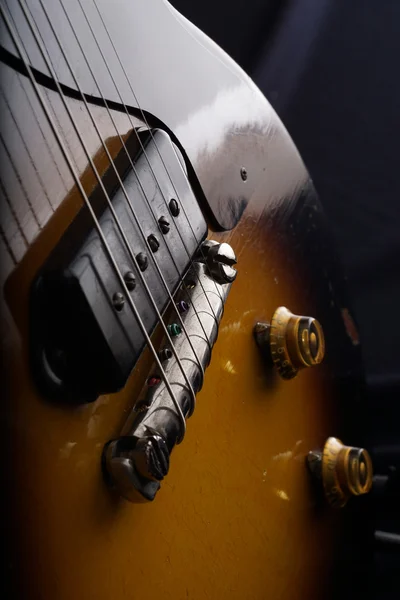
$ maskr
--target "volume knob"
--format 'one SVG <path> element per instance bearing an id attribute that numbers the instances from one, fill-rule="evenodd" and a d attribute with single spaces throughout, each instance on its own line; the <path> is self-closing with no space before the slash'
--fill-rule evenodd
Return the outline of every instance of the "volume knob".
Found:
<path id="1" fill-rule="evenodd" d="M 369 454 L 365 449 L 361 448 L 346 446 L 337 438 L 329 437 L 326 442 L 323 451 L 311 451 L 307 458 L 309 467 L 314 476 L 322 481 L 325 496 L 329 504 L 335 508 L 341 508 L 346 504 L 351 496 L 357 496 L 368 493 L 371 489 L 373 473 L 372 462 Z"/>
<path id="2" fill-rule="evenodd" d="M 269 330 L 269 343 L 272 360 L 282 378 L 289 379 L 295 377 L 300 369 L 317 365 L 322 362 L 325 354 L 325 342 L 322 328 L 318 321 L 311 317 L 295 315 L 285 307 L 279 307 L 275 312 L 272 318 Z"/>

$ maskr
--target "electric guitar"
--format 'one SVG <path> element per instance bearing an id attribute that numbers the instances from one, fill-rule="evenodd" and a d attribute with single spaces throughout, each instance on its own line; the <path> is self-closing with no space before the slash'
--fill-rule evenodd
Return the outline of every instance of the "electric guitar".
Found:
<path id="1" fill-rule="evenodd" d="M 337 594 L 350 579 L 359 592 L 365 588 L 369 532 L 363 495 L 371 488 L 372 468 L 359 425 L 363 410 L 360 346 L 341 272 L 314 187 L 292 140 L 270 105 L 243 71 L 217 46 L 163 0 L 1 0 L 1 189 L 1 346 L 3 393 L 1 406 L 3 534 L 4 597 L 48 600 L 175 599 L 315 599 Z"/>

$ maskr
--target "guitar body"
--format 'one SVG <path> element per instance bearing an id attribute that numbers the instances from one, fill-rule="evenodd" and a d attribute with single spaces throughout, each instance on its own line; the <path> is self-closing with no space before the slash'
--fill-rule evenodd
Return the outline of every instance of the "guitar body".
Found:
<path id="1" fill-rule="evenodd" d="M 129 503 L 110 490 L 102 476 L 101 461 L 104 444 L 118 436 L 149 374 L 150 359 L 144 352 L 123 390 L 77 407 L 46 400 L 35 385 L 30 360 L 30 290 L 39 270 L 81 208 L 82 200 L 60 153 L 45 158 L 56 145 L 9 34 L 5 30 L 1 65 L 3 114 L 2 209 L 8 213 L 2 222 L 2 363 L 4 396 L 1 409 L 1 436 L 4 443 L 3 524 L 8 555 L 5 581 L 12 586 L 8 596 L 43 600 L 160 598 L 301 599 L 328 598 L 352 570 L 356 578 L 366 550 L 360 533 L 361 509 L 349 519 L 345 511 L 335 511 L 319 501 L 304 463 L 309 451 L 321 447 L 332 434 L 352 443 L 363 441 L 355 425 L 362 409 L 360 352 L 343 281 L 313 186 L 291 139 L 268 103 L 240 69 L 222 51 L 162 0 L 96 1 L 134 89 L 134 96 L 106 38 L 91 0 L 83 2 L 91 25 L 99 34 L 104 55 L 115 76 L 115 88 L 90 37 L 77 0 L 64 3 L 124 137 L 133 127 L 152 126 L 168 132 L 184 158 L 190 181 L 208 225 L 208 238 L 230 244 L 236 253 L 238 274 L 229 293 L 212 356 L 184 441 L 173 450 L 170 471 L 152 503 Z M 316 316 L 324 328 L 327 348 L 325 362 L 287 382 L 270 372 L 263 361 L 252 334 L 256 321 L 269 321 L 278 306 L 288 306 L 294 313 Z M 19 8 L 17 1 L 10 8 L 38 84 L 51 106 L 75 159 L 78 174 L 87 193 L 97 185 L 91 169 Z M 109 163 L 77 88 L 44 18 L 39 2 L 27 2 L 55 65 L 57 78 L 99 172 L 105 171 Z M 107 111 L 77 49 L 76 43 L 58 1 L 44 3 L 60 36 L 113 157 L 122 148 L 109 123 Z M 341 563 L 344 545 L 356 537 L 360 540 L 358 560 L 349 567 Z M 129 109 L 132 120 L 120 109 L 122 101 Z"/>

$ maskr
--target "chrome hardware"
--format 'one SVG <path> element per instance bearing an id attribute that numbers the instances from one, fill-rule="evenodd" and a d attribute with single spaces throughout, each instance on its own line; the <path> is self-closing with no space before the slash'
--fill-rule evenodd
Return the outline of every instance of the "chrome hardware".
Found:
<path id="1" fill-rule="evenodd" d="M 144 477 L 151 480 L 161 481 L 168 472 L 169 468 L 169 454 L 167 446 L 163 438 L 158 433 L 153 433 L 152 435 L 139 439 L 132 453 L 132 458 L 133 466 L 140 476 Z"/>
<path id="2" fill-rule="evenodd" d="M 222 284 L 230 284 L 236 279 L 237 271 L 232 267 L 237 262 L 235 254 L 231 246 L 226 243 L 218 243 L 211 240 L 204 241 L 204 243 L 198 256 L 198 260 L 205 263 L 210 274 L 217 283 Z"/>
<path id="3" fill-rule="evenodd" d="M 170 396 L 163 380 L 158 376 L 157 368 L 153 366 L 151 376 L 143 390 L 123 430 L 120 438 L 112 441 L 105 446 L 103 457 L 106 476 L 119 493 L 130 501 L 136 501 L 141 498 L 152 501 L 160 486 L 159 482 L 168 473 L 169 455 L 180 436 L 180 421 Z M 181 317 L 191 342 L 193 350 L 184 332 L 172 339 L 179 363 L 170 351 L 169 359 L 163 365 L 165 373 L 185 417 L 190 416 L 194 409 L 192 396 L 180 367 L 181 364 L 195 394 L 200 390 L 202 383 L 202 371 L 208 366 L 211 356 L 211 349 L 216 340 L 224 306 L 231 284 L 217 284 L 209 274 L 205 264 L 195 261 L 187 276 L 187 281 L 197 283 L 194 287 L 185 285 L 176 299 L 178 304 L 184 298 L 187 303 L 187 311 L 182 313 Z M 198 365 L 194 350 L 201 364 L 202 370 Z"/>
<path id="4" fill-rule="evenodd" d="M 105 446 L 103 454 L 106 476 L 112 486 L 116 486 L 120 495 L 131 501 L 140 500 L 140 496 L 134 494 L 134 489 L 139 489 L 144 499 L 152 501 L 160 486 L 160 482 L 169 471 L 169 450 L 162 436 L 149 430 L 147 435 L 140 438 L 127 436 L 111 442 Z"/>

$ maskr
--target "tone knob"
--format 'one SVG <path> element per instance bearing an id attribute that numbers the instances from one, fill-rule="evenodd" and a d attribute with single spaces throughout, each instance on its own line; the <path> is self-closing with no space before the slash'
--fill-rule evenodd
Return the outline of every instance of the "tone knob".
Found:
<path id="1" fill-rule="evenodd" d="M 296 376 L 300 369 L 317 365 L 323 360 L 325 352 L 325 343 L 323 331 L 321 326 L 317 320 L 311 317 L 295 315 L 285 307 L 279 307 L 275 312 L 271 321 L 269 333 L 269 341 L 271 356 L 274 364 L 277 368 L 280 375 L 285 379 L 290 379 Z"/>
<path id="2" fill-rule="evenodd" d="M 314 476 L 321 480 L 325 496 L 329 504 L 335 508 L 341 508 L 346 504 L 351 496 L 357 496 L 368 493 L 371 489 L 373 473 L 372 462 L 369 454 L 365 449 L 361 448 L 346 446 L 338 439 L 334 437 L 329 437 L 326 442 L 323 451 L 316 451 L 310 452 L 307 459 L 309 468 Z"/>

